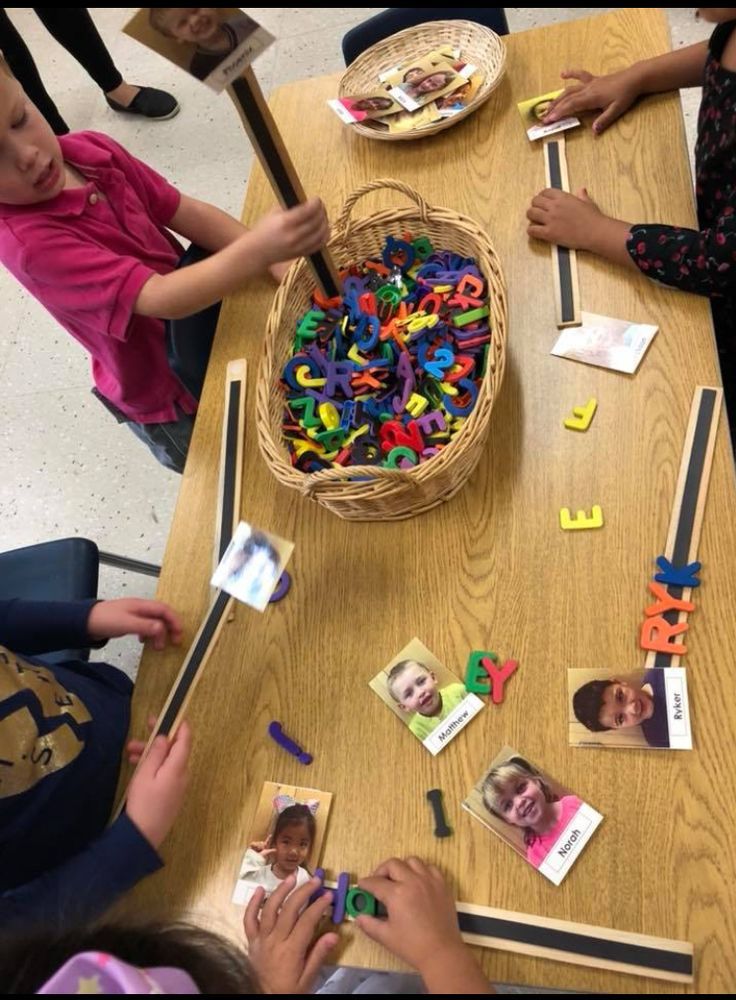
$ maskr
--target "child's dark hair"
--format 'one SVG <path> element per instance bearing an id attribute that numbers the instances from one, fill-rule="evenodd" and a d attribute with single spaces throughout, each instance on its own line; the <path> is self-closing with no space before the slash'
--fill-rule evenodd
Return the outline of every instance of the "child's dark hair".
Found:
<path id="1" fill-rule="evenodd" d="M 279 562 L 279 553 L 264 533 L 253 530 L 242 546 L 242 552 L 248 559 L 260 551 L 264 551 L 268 556 L 272 563 L 277 566 Z"/>
<path id="2" fill-rule="evenodd" d="M 310 844 L 314 841 L 316 830 L 316 825 L 315 818 L 308 806 L 301 804 L 295 804 L 284 809 L 278 814 L 274 828 L 272 837 L 274 843 L 285 827 L 292 825 L 301 824 L 306 825 L 309 838 Z"/>
<path id="3" fill-rule="evenodd" d="M 245 953 L 230 941 L 212 932 L 184 923 L 119 926 L 112 925 L 66 931 L 62 933 L 37 931 L 27 935 L 3 935 L 0 941 L 0 992 L 6 995 L 33 995 L 70 959 L 80 953 L 90 951 L 110 954 L 125 962 L 140 968 L 171 967 L 188 972 L 202 994 L 239 995 L 257 995 L 262 993 Z"/>
<path id="4" fill-rule="evenodd" d="M 596 732 L 607 731 L 611 728 L 598 721 L 606 689 L 616 680 L 593 680 L 581 686 L 573 695 L 573 710 L 578 721 L 591 731 Z"/>

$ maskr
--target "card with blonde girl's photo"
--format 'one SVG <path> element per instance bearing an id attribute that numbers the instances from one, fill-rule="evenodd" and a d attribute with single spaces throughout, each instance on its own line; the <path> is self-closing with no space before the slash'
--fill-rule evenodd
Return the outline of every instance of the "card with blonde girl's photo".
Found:
<path id="1" fill-rule="evenodd" d="M 239 905 L 246 905 L 258 886 L 264 886 L 267 897 L 289 876 L 296 875 L 296 888 L 308 881 L 318 864 L 323 845 L 333 793 L 299 786 L 265 782 L 250 832 L 248 846 L 241 863 L 232 901 Z"/>
<path id="2" fill-rule="evenodd" d="M 506 747 L 500 752 L 463 802 L 462 807 L 501 839 L 555 885 L 559 885 L 580 855 L 603 818 L 595 809 L 517 752 Z"/>

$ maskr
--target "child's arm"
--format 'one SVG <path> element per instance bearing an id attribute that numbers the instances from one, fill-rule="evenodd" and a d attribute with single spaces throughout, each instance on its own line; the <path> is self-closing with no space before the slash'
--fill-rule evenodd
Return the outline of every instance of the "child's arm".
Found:
<path id="1" fill-rule="evenodd" d="M 181 194 L 178 208 L 168 227 L 198 246 L 211 252 L 219 251 L 250 231 L 247 227 L 227 213 L 211 204 Z M 281 281 L 291 261 L 269 265 L 268 270 L 277 281 Z"/>
<path id="2" fill-rule="evenodd" d="M 530 236 L 558 245 L 580 250 L 587 250 L 623 266 L 636 267 L 627 250 L 627 240 L 631 229 L 630 224 L 604 215 L 583 189 L 574 195 L 555 189 L 545 189 L 534 198 L 526 214 L 530 224 L 526 230 Z"/>
<path id="3" fill-rule="evenodd" d="M 461 938 L 453 896 L 438 869 L 415 858 L 405 860 L 391 859 L 380 865 L 372 876 L 359 880 L 359 886 L 374 895 L 388 910 L 387 918 L 360 916 L 355 920 L 362 931 L 417 970 L 423 979 L 428 993 L 449 995 L 490 994 L 495 992 Z"/>
<path id="4" fill-rule="evenodd" d="M 311 199 L 304 204 L 286 211 L 280 210 L 264 217 L 250 230 L 238 235 L 210 258 L 166 275 L 153 274 L 143 285 L 134 305 L 134 313 L 165 319 L 179 319 L 201 310 L 235 291 L 247 280 L 279 262 L 314 253 L 324 245 L 329 235 L 329 227 L 324 207 L 319 199 Z M 197 216 L 202 234 L 214 240 L 218 225 L 211 215 L 203 221 L 198 209 L 184 208 L 184 219 L 191 224 L 193 216 Z M 174 229 L 178 211 L 170 224 Z M 227 234 L 234 233 L 233 227 L 228 227 Z"/>
<path id="5" fill-rule="evenodd" d="M 81 648 L 91 644 L 87 624 L 90 611 L 94 604 L 94 600 L 64 601 L 38 601 L 18 599 L 0 601 L 0 644 L 22 655 L 41 654 L 67 648 Z"/>
<path id="6" fill-rule="evenodd" d="M 43 924 L 61 930 L 72 925 L 83 925 L 100 917 L 118 898 L 143 878 L 159 869 L 163 865 L 157 851 L 170 829 L 183 801 L 191 739 L 187 724 L 183 722 L 174 739 L 154 743 L 149 754 L 131 781 L 125 812 L 99 837 L 78 854 L 30 882 L 0 894 L 0 926 L 15 931 Z"/>
<path id="7" fill-rule="evenodd" d="M 714 225 L 701 231 L 660 224 L 632 224 L 603 215 L 583 190 L 576 196 L 548 188 L 535 197 L 527 214 L 529 221 L 528 235 L 556 244 L 589 251 L 621 265 L 637 269 L 650 278 L 685 291 L 707 296 L 732 293 L 736 285 L 736 198 L 732 198 Z"/>
<path id="8" fill-rule="evenodd" d="M 137 634 L 141 640 L 151 639 L 156 650 L 164 648 L 168 636 L 176 644 L 181 638 L 181 624 L 177 614 L 167 605 L 161 602 L 131 598 L 108 601 L 81 600 L 77 601 L 31 601 L 16 599 L 0 602 L 0 643 L 20 654 L 33 655 L 68 648 L 102 645 L 108 638 Z"/>
<path id="9" fill-rule="evenodd" d="M 87 634 L 96 642 L 103 642 L 111 638 L 135 635 L 142 641 L 150 640 L 155 650 L 165 649 L 168 639 L 176 646 L 181 640 L 182 630 L 181 620 L 176 612 L 165 603 L 152 600 L 132 598 L 96 602 L 92 607 L 87 620 Z"/>
<path id="10" fill-rule="evenodd" d="M 219 251 L 250 231 L 246 227 L 232 216 L 213 205 L 181 194 L 179 205 L 169 224 L 170 229 L 210 252 Z"/>
<path id="11" fill-rule="evenodd" d="M 584 70 L 566 70 L 561 75 L 563 79 L 574 79 L 580 81 L 581 86 L 570 88 L 552 103 L 543 120 L 546 124 L 587 111 L 596 110 L 603 111 L 593 122 L 593 130 L 597 135 L 628 110 L 640 96 L 701 85 L 707 56 L 708 40 L 649 59 L 638 62 L 624 70 L 602 76 L 595 76 Z"/>

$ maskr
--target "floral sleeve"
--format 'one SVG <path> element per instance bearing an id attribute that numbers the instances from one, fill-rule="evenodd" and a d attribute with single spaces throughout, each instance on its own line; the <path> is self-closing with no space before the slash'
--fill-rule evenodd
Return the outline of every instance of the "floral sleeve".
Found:
<path id="1" fill-rule="evenodd" d="M 708 296 L 730 296 L 736 293 L 736 214 L 733 206 L 727 206 L 712 227 L 700 231 L 657 224 L 637 224 L 632 226 L 627 241 L 627 250 L 639 269 L 650 278 L 686 291 Z"/>

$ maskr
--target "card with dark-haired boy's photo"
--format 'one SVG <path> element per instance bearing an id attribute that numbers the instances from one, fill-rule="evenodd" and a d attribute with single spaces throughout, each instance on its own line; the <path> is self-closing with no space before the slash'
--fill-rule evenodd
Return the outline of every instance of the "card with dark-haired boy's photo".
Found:
<path id="1" fill-rule="evenodd" d="M 687 684 L 687 670 L 679 667 L 655 668 L 619 672 L 603 669 L 568 669 L 569 711 L 569 745 L 583 747 L 621 747 L 643 749 L 692 749 L 692 741 Z"/>
<path id="2" fill-rule="evenodd" d="M 240 8 L 141 8 L 124 28 L 126 34 L 158 53 L 203 82 L 212 89 L 219 92 L 241 75 L 248 65 L 275 41 L 273 36 Z"/>
<path id="3" fill-rule="evenodd" d="M 232 900 L 237 905 L 246 905 L 258 886 L 264 887 L 267 896 L 278 888 L 282 881 L 291 875 L 296 877 L 295 889 L 310 880 L 321 855 L 333 793 L 305 787 L 269 782 L 265 782 L 249 834 L 248 847 L 241 862 Z"/>
<path id="4" fill-rule="evenodd" d="M 459 678 L 440 662 L 419 639 L 415 638 L 394 657 L 368 684 L 371 688 L 411 732 L 419 739 L 433 756 L 440 752 L 478 713 L 484 706 L 484 702 L 474 694 L 468 692 Z"/>
<path id="5" fill-rule="evenodd" d="M 556 885 L 560 884 L 577 860 L 603 818 L 598 812 L 573 792 L 515 750 L 505 747 L 494 759 L 462 804 L 471 815 L 500 838 L 537 870 Z"/>
<path id="6" fill-rule="evenodd" d="M 241 521 L 211 580 L 211 586 L 224 590 L 240 601 L 248 604 L 260 612 L 265 610 L 294 548 L 293 543 Z"/>

